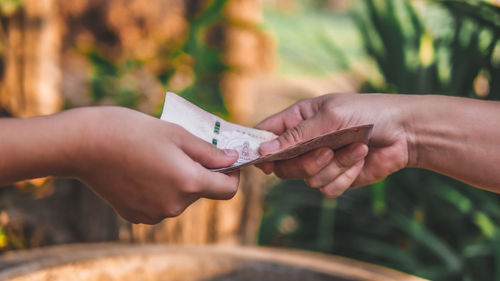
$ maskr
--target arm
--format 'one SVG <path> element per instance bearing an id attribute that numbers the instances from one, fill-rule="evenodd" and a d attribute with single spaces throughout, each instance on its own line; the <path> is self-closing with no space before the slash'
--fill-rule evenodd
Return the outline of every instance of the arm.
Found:
<path id="1" fill-rule="evenodd" d="M 189 205 L 201 197 L 217 199 L 227 199 L 232 197 L 236 191 L 239 179 L 237 173 L 230 176 L 211 172 L 204 167 L 222 167 L 230 165 L 237 160 L 238 154 L 234 151 L 222 151 L 192 135 L 177 125 L 162 121 L 132 110 L 113 107 L 75 109 L 51 116 L 22 119 L 0 119 L 0 185 L 20 180 L 46 176 L 60 176 L 77 178 L 89 185 L 93 190 L 114 207 L 117 212 L 129 221 L 154 224 L 166 217 L 177 216 Z"/>
<path id="2" fill-rule="evenodd" d="M 410 106 L 411 112 L 409 122 L 410 148 L 414 152 L 410 160 L 409 166 L 432 170 L 449 176 L 476 186 L 496 192 L 500 192 L 500 102 L 484 101 L 462 98 L 439 96 L 428 96 Z"/>
<path id="3" fill-rule="evenodd" d="M 498 171 L 500 164 L 500 132 L 497 128 L 500 121 L 500 102 L 494 102 L 442 96 L 387 95 L 381 94 L 359 95 L 351 94 L 334 94 L 303 101 L 263 121 L 257 128 L 270 130 L 281 136 L 277 140 L 261 145 L 261 153 L 266 154 L 289 146 L 298 141 L 310 138 L 326 132 L 352 126 L 371 123 L 375 124 L 369 146 L 362 144 L 354 144 L 334 153 L 325 148 L 314 151 L 299 158 L 275 163 L 267 163 L 261 167 L 266 173 L 273 172 L 283 178 L 304 178 L 310 186 L 321 189 L 328 196 L 338 196 L 348 188 L 373 183 L 405 167 L 415 167 L 429 169 L 489 190 L 500 192 L 500 175 Z"/>

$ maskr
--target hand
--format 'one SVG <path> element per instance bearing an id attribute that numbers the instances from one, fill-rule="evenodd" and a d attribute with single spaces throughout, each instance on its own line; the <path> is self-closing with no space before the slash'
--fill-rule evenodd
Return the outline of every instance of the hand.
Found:
<path id="1" fill-rule="evenodd" d="M 172 217 L 181 214 L 185 208 L 201 197 L 216 199 L 230 199 L 236 193 L 239 181 L 239 172 L 228 175 L 209 171 L 205 168 L 216 168 L 228 166 L 235 162 L 239 155 L 233 150 L 223 151 L 192 135 L 179 126 L 146 115 L 132 110 L 114 107 L 72 109 L 67 115 L 73 114 L 74 125 L 83 127 L 79 132 L 78 148 L 70 165 L 75 168 L 71 173 L 91 187 L 95 192 L 112 205 L 122 217 L 134 223 L 155 224 L 167 217 Z"/>
<path id="2" fill-rule="evenodd" d="M 342 194 L 348 188 L 366 185 L 382 179 L 390 174 L 407 166 L 412 158 L 408 151 L 409 143 L 405 120 L 404 104 L 409 101 L 409 97 L 403 96 L 375 94 L 332 94 L 301 101 L 281 112 L 268 118 L 256 126 L 256 128 L 270 131 L 280 136 L 275 140 L 262 144 L 259 152 L 264 155 L 284 149 L 294 144 L 328 132 L 358 125 L 375 124 L 369 144 L 356 143 L 335 152 L 328 148 L 321 148 L 294 159 L 262 164 L 258 166 L 267 174 L 273 172 L 281 178 L 303 178 L 309 186 L 320 189 L 324 194 L 330 197 L 336 197 Z"/>

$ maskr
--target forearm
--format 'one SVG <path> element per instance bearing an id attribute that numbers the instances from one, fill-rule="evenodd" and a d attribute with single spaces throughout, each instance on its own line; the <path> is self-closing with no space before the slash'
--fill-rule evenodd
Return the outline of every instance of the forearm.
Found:
<path id="1" fill-rule="evenodd" d="M 18 119 L 10 118 L 0 119 L 0 185 L 4 185 L 10 183 L 21 180 L 47 176 L 70 176 L 72 164 L 74 160 L 71 155 L 75 148 L 77 127 L 79 127 L 74 119 L 73 113 L 66 112 L 60 114 L 49 116 L 24 119 Z"/>
<path id="2" fill-rule="evenodd" d="M 484 101 L 462 98 L 439 96 L 420 96 L 416 98 L 421 100 L 410 105 L 409 116 L 410 153 L 409 166 L 433 170 L 476 186 L 491 190 L 500 193 L 500 102 Z"/>

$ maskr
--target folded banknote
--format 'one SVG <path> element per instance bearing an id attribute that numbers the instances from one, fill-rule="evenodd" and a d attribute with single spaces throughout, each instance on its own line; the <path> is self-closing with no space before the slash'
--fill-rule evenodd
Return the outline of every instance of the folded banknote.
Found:
<path id="1" fill-rule="evenodd" d="M 227 173 L 238 170 L 242 167 L 270 161 L 284 160 L 294 158 L 312 150 L 322 147 L 329 147 L 334 150 L 355 142 L 367 142 L 374 124 L 358 126 L 335 131 L 306 140 L 287 148 L 272 154 L 266 155 L 260 155 L 258 150 L 261 143 L 277 138 L 278 136 L 271 132 L 247 127 L 228 122 L 221 118 L 205 111 L 177 95 L 167 91 L 161 119 L 179 125 L 192 134 L 208 142 L 221 149 L 233 149 L 239 152 L 239 158 L 234 164 L 228 167 L 213 169 L 213 171 Z"/>

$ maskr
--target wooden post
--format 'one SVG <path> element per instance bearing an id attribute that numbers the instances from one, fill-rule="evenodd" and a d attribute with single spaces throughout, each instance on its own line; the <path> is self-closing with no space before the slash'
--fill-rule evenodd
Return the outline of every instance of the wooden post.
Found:
<path id="1" fill-rule="evenodd" d="M 7 43 L 5 53 L 5 75 L 1 81 L 0 92 L 0 105 L 8 111 L 11 115 L 24 117 L 54 113 L 61 109 L 62 103 L 59 91 L 60 71 L 58 58 L 61 39 L 59 19 L 57 12 L 55 0 L 24 0 L 21 9 L 9 19 L 6 31 Z"/>
<path id="2" fill-rule="evenodd" d="M 252 116 L 258 104 L 253 91 L 252 83 L 256 78 L 272 68 L 274 45 L 268 34 L 256 27 L 262 19 L 262 0 L 233 0 L 228 3 L 225 10 L 225 16 L 230 23 L 227 28 L 225 47 L 225 63 L 231 66 L 230 70 L 225 76 L 221 84 L 228 109 L 235 122 L 249 126 L 254 126 Z M 255 244 L 257 231 L 259 226 L 262 214 L 262 192 L 264 175 L 254 167 L 242 169 L 240 191 L 244 199 L 241 211 L 240 234 L 239 241 L 243 244 Z"/>
<path id="3" fill-rule="evenodd" d="M 205 244 L 209 243 L 226 244 L 254 244 L 257 230 L 261 216 L 261 192 L 262 174 L 254 168 L 248 168 L 243 171 L 239 191 L 233 199 L 225 201 L 200 200 L 192 205 L 178 218 L 169 219 L 155 226 L 133 225 L 132 230 L 132 240 L 138 242 L 159 242 L 189 244 Z M 270 67 L 272 48 L 271 40 L 261 31 L 257 29 L 257 25 L 261 19 L 261 0 L 228 0 L 224 10 L 225 23 L 223 27 L 224 41 L 221 47 L 224 53 L 224 61 L 232 71 L 225 74 L 220 83 L 232 121 L 249 125 L 249 118 L 254 106 L 249 84 L 253 76 Z M 195 4 L 202 7 L 207 1 L 190 1 L 191 5 Z"/>

